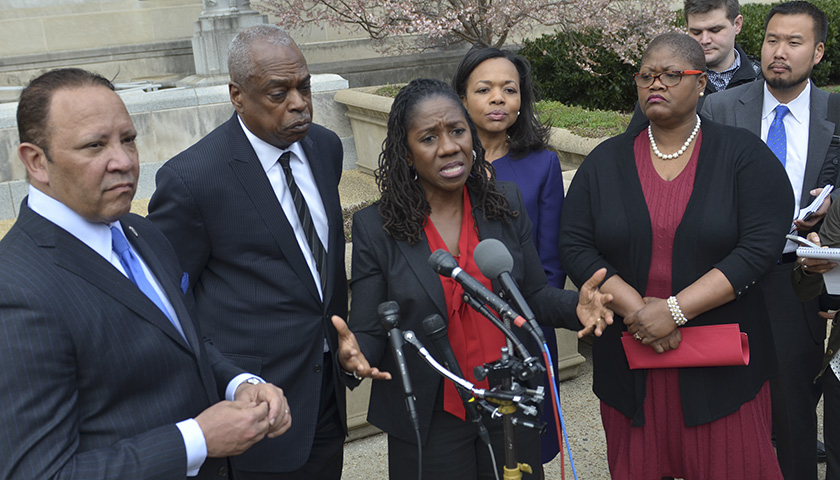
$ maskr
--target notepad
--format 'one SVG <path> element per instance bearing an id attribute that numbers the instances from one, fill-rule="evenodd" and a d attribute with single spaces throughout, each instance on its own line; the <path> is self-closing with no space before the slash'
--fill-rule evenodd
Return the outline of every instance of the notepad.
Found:
<path id="1" fill-rule="evenodd" d="M 820 194 L 806 207 L 800 210 L 799 214 L 795 220 L 806 220 L 816 212 L 820 207 L 828 196 L 833 190 L 834 186 L 830 184 L 824 186 Z M 795 224 L 791 225 L 790 233 L 796 232 L 797 228 Z"/>
<path id="2" fill-rule="evenodd" d="M 840 265 L 840 248 L 825 248 L 799 247 L 796 251 L 797 256 L 801 257 L 822 259 L 829 260 Z M 822 275 L 828 293 L 834 295 L 840 295 L 840 267 L 836 267 Z"/>

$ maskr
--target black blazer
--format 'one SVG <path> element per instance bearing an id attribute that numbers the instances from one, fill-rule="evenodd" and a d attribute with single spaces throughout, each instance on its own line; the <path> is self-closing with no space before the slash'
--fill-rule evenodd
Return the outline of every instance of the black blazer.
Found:
<path id="1" fill-rule="evenodd" d="M 121 220 L 129 241 L 154 273 L 176 311 L 191 347 L 187 346 L 164 314 L 128 279 L 111 264 L 72 235 L 29 209 L 24 199 L 17 222 L 0 243 L 0 363 L 0 399 L 4 405 L 0 412 L 0 477 L 27 479 L 64 478 L 95 479 L 184 479 L 186 471 L 186 455 L 183 439 L 175 423 L 195 416 L 220 399 L 228 382 L 241 371 L 201 340 L 180 287 L 182 275 L 174 252 L 163 235 L 144 218 L 129 214 Z M 217 478 L 225 459 L 207 459 L 198 478 Z"/>
<path id="2" fill-rule="evenodd" d="M 776 362 L 762 293 L 756 282 L 773 266 L 780 255 L 791 220 L 794 197 L 782 165 L 761 140 L 743 129 L 722 126 L 703 117 L 702 122 L 702 140 L 693 191 L 674 238 L 672 284 L 674 295 L 714 268 L 719 269 L 731 284 L 739 298 L 692 319 L 688 326 L 736 323 L 748 334 L 751 354 L 749 367 L 683 368 L 679 372 L 684 417 L 687 427 L 707 423 L 735 411 L 745 402 L 755 397 L 765 380 L 775 372 Z M 582 163 L 568 191 L 561 220 L 561 259 L 571 279 L 578 285 L 601 267 L 608 268 L 608 277 L 616 273 L 643 296 L 646 289 L 651 260 L 652 229 L 649 214 L 636 167 L 633 146 L 635 137 L 646 125 L 607 140 L 594 149 Z M 644 423 L 643 404 L 646 391 L 644 370 L 630 370 L 620 342 L 621 332 L 627 330 L 621 318 L 617 318 L 593 344 L 594 390 L 598 397 L 640 425 Z"/>
<path id="3" fill-rule="evenodd" d="M 422 320 L 435 313 L 448 320 L 444 295 L 439 275 L 427 264 L 431 251 L 425 239 L 413 245 L 405 241 L 396 241 L 385 233 L 381 217 L 375 204 L 355 213 L 353 222 L 352 303 L 350 325 L 360 345 L 362 352 L 372 364 L 385 371 L 396 372 L 395 362 L 387 344 L 387 334 L 378 319 L 377 308 L 380 303 L 393 300 L 401 306 L 400 328 L 413 330 L 424 345 L 432 345 L 423 332 Z M 504 191 L 512 210 L 521 213 L 507 223 L 484 221 L 476 198 L 470 196 L 474 206 L 474 216 L 480 239 L 497 238 L 506 245 L 514 259 L 513 276 L 540 323 L 575 330 L 583 328 L 576 317 L 577 293 L 549 287 L 532 238 L 531 224 L 523 205 L 521 193 L 514 183 L 498 182 L 499 189 Z M 388 433 L 409 442 L 417 443 L 406 411 L 401 386 L 397 380 L 373 382 L 367 421 Z M 407 351 L 406 356 L 410 375 L 414 388 L 422 438 L 425 443 L 438 391 L 442 386 L 442 378 L 416 354 Z M 493 281 L 494 291 L 500 291 L 499 285 Z M 539 356 L 539 351 L 531 347 L 531 352 Z M 475 366 L 461 366 L 464 371 Z"/>
<path id="4" fill-rule="evenodd" d="M 329 232 L 326 290 L 323 303 L 291 228 L 258 159 L 234 114 L 230 119 L 159 169 L 156 179 L 157 188 L 149 204 L 149 218 L 170 240 L 185 270 L 189 273 L 202 330 L 223 354 L 245 370 L 257 374 L 285 390 L 294 420 L 289 431 L 275 439 L 266 439 L 233 460 L 250 471 L 290 471 L 301 467 L 309 456 L 317 422 L 323 368 L 338 369 L 335 362 L 324 366 L 323 339 L 327 338 L 332 352 L 337 352 L 337 336 L 329 318 L 334 314 L 347 317 L 347 286 L 345 270 L 343 225 L 337 187 L 342 173 L 342 146 L 336 134 L 314 123 L 301 143 L 309 161 L 328 216 Z M 343 424 L 345 416 L 345 389 L 336 372 L 336 395 Z"/>

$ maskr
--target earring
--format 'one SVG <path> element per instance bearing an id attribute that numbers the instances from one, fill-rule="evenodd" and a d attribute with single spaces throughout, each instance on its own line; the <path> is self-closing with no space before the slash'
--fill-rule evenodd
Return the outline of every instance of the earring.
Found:
<path id="1" fill-rule="evenodd" d="M 520 111 L 518 109 L 517 113 L 517 117 L 520 115 Z"/>
<path id="2" fill-rule="evenodd" d="M 700 92 L 699 96 L 702 97 L 706 94 L 704 92 Z"/>
<path id="3" fill-rule="evenodd" d="M 418 179 L 418 175 L 415 167 L 413 165 L 411 166 L 410 167 L 410 172 L 414 173 L 413 174 L 413 181 L 415 181 L 415 183 Z"/>
<path id="4" fill-rule="evenodd" d="M 475 162 L 477 157 L 476 151 L 474 150 L 472 150 L 473 162 Z"/>

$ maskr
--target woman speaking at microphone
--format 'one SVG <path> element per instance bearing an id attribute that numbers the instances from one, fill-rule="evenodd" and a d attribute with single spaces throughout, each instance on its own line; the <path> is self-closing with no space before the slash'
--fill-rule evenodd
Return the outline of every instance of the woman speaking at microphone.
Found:
<path id="1" fill-rule="evenodd" d="M 523 207 L 521 193 L 513 183 L 496 183 L 494 170 L 486 160 L 474 126 L 457 94 L 445 83 L 422 78 L 411 82 L 396 95 L 389 117 L 387 135 L 376 176 L 381 195 L 379 202 L 355 214 L 353 223 L 352 302 L 349 330 L 337 316 L 333 318 L 342 340 L 339 355 L 344 371 L 383 380 L 398 370 L 391 352 L 387 347 L 387 333 L 377 317 L 377 306 L 386 301 L 396 301 L 402 311 L 399 328 L 413 330 L 424 345 L 432 345 L 423 331 L 422 320 L 436 313 L 448 321 L 448 338 L 459 365 L 467 380 L 481 388 L 488 385 L 472 376 L 474 367 L 498 360 L 505 335 L 463 301 L 463 289 L 455 280 L 438 275 L 428 264 L 431 253 L 441 248 L 451 253 L 461 269 L 495 292 L 492 279 L 482 276 L 472 257 L 476 245 L 485 238 L 496 238 L 506 246 L 515 261 L 511 273 L 539 322 L 598 335 L 612 320 L 612 312 L 604 306 L 613 298 L 596 290 L 605 272 L 596 272 L 578 294 L 547 286 L 545 274 L 531 236 L 531 224 Z M 497 463 L 493 465 L 489 452 L 481 446 L 475 424 L 465 421 L 465 410 L 456 389 L 410 350 L 405 355 L 415 395 L 423 453 L 422 468 L 425 479 L 493 479 L 504 462 L 501 422 L 485 417 Z M 405 407 L 404 394 L 399 381 L 377 381 L 372 385 L 368 421 L 388 434 L 390 479 L 416 478 L 418 467 L 416 436 Z M 517 428 L 517 461 L 530 464 L 535 474 L 523 478 L 542 478 L 539 438 L 535 431 Z"/>

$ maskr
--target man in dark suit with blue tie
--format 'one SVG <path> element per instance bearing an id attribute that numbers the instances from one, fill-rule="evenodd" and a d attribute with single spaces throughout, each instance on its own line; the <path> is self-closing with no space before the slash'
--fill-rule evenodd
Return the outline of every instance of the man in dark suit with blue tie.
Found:
<path id="1" fill-rule="evenodd" d="M 226 456 L 238 454 L 265 436 L 274 437 L 287 431 L 292 420 L 282 391 L 225 360 L 212 346 L 205 344 L 191 317 L 192 304 L 176 256 L 164 236 L 147 220 L 129 213 L 139 171 L 135 129 L 123 103 L 107 79 L 80 69 L 53 70 L 35 79 L 22 92 L 18 109 L 19 155 L 26 168 L 30 187 L 17 221 L 0 243 L 0 399 L 0 477 L 6 479 L 140 479 L 229 478 Z"/>
<path id="2" fill-rule="evenodd" d="M 787 171 L 797 202 L 791 206 L 792 217 L 809 204 L 826 184 L 838 185 L 838 149 L 832 140 L 835 124 L 828 117 L 828 93 L 812 84 L 810 77 L 813 67 L 821 61 L 824 52 L 827 28 L 827 15 L 808 2 L 796 1 L 775 5 L 768 14 L 761 57 L 764 80 L 717 93 L 706 99 L 700 114 L 711 120 L 748 129 L 762 138 L 777 156 L 770 161 L 781 161 Z M 802 303 L 794 294 L 790 279 L 796 258 L 794 242 L 788 242 L 778 264 L 761 282 L 767 306 L 779 364 L 779 376 L 771 381 L 773 424 L 780 466 L 786 479 L 813 479 L 817 477 L 815 442 L 817 427 L 815 408 L 821 393 L 820 382 L 814 380 L 821 369 L 827 322 L 818 315 L 819 305 L 817 299 Z M 816 227 L 829 209 L 831 198 L 827 198 L 813 216 L 805 220 L 796 220 L 797 232 L 803 236 Z M 840 427 L 825 425 L 826 429 Z"/>
<path id="3" fill-rule="evenodd" d="M 342 146 L 336 134 L 313 122 L 310 77 L 305 59 L 292 38 L 274 25 L 256 25 L 236 35 L 229 52 L 230 96 L 235 112 L 230 119 L 192 146 L 167 162 L 156 174 L 157 188 L 149 205 L 149 219 L 167 235 L 191 280 L 202 329 L 225 356 L 244 368 L 285 389 L 296 418 L 288 434 L 262 443 L 233 460 L 239 479 L 337 479 L 341 476 L 345 431 L 345 385 L 354 379 L 342 372 L 336 360 L 338 335 L 330 320 L 332 315 L 347 316 L 347 286 L 344 262 L 345 245 L 338 186 L 342 171 Z"/>

